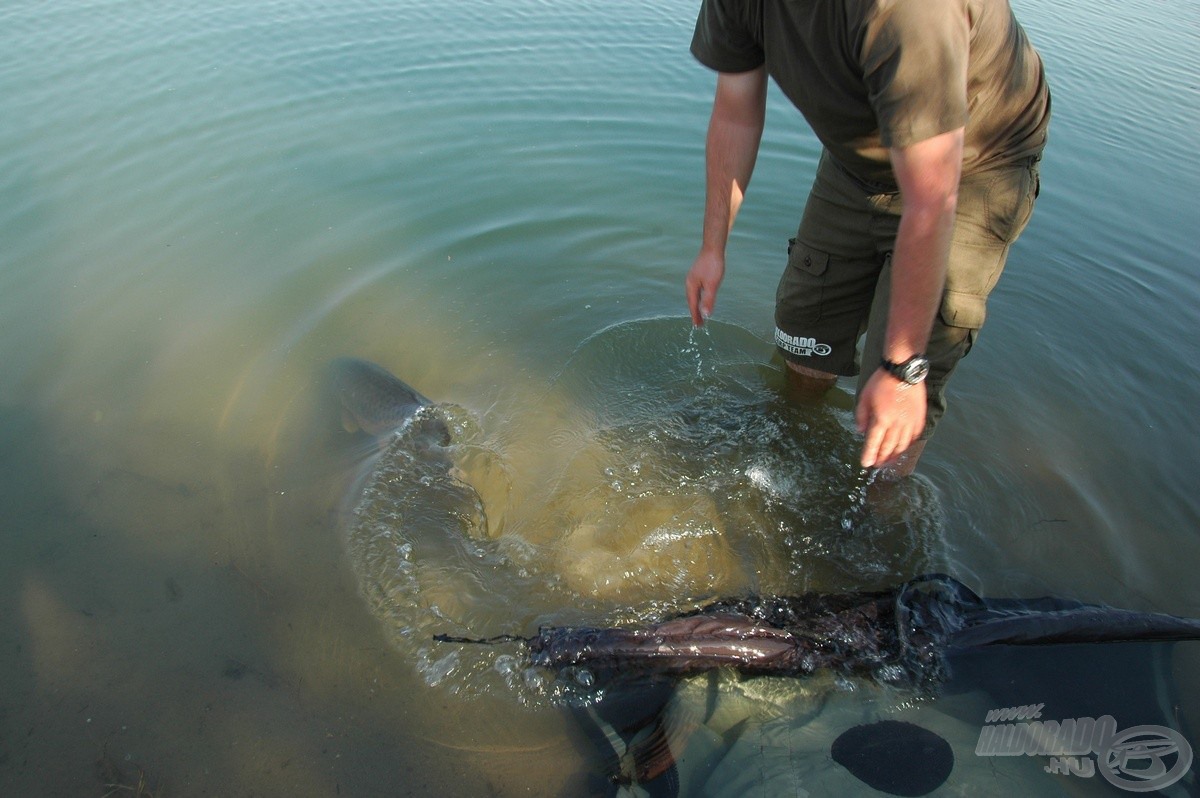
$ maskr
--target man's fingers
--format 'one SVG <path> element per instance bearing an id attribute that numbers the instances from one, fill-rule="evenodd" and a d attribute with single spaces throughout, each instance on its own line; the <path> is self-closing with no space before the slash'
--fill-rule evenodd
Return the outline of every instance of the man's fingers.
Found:
<path id="1" fill-rule="evenodd" d="M 895 427 L 889 427 L 883 432 L 877 453 L 874 459 L 874 465 L 881 465 L 887 462 L 895 455 L 899 434 Z"/>
<path id="2" fill-rule="evenodd" d="M 873 467 L 879 460 L 879 454 L 883 439 L 883 430 L 877 426 L 872 426 L 867 429 L 862 455 L 862 466 L 865 468 Z"/>
<path id="3" fill-rule="evenodd" d="M 685 285 L 689 308 L 693 323 L 697 327 L 702 326 L 707 318 L 712 314 L 718 289 L 722 281 L 724 273 L 724 264 L 723 255 L 702 251 L 693 263 L 685 281 Z"/>
<path id="4" fill-rule="evenodd" d="M 715 300 L 715 291 L 706 290 L 702 283 L 694 286 L 689 283 L 687 287 L 687 295 L 689 308 L 693 324 L 698 327 L 703 325 L 704 321 L 711 316 Z"/>
<path id="5" fill-rule="evenodd" d="M 905 424 L 891 427 L 888 431 L 879 433 L 879 443 L 872 451 L 872 462 L 866 463 L 867 451 L 864 447 L 864 467 L 882 467 L 890 464 L 902 456 L 912 445 L 917 439 L 919 431 Z"/>
<path id="6" fill-rule="evenodd" d="M 856 426 L 860 434 L 865 436 L 861 459 L 861 463 L 864 468 L 869 468 L 873 466 L 876 460 L 881 436 L 872 424 L 872 416 L 865 403 L 859 403 L 855 409 Z"/>
<path id="7" fill-rule="evenodd" d="M 692 321 L 695 326 L 701 326 L 703 322 L 700 310 L 700 285 L 689 278 L 685 284 L 685 288 L 688 305 Z"/>
<path id="8" fill-rule="evenodd" d="M 859 402 L 855 408 L 855 418 L 857 431 L 861 434 L 865 435 L 869 427 L 870 414 L 864 402 Z"/>
<path id="9" fill-rule="evenodd" d="M 907 447 L 909 442 L 909 437 L 906 430 L 902 428 L 893 428 L 890 434 L 885 437 L 885 444 L 881 449 L 879 461 L 882 465 L 890 462 L 901 455 Z"/>
<path id="10" fill-rule="evenodd" d="M 860 430 L 865 427 L 865 438 L 861 461 L 864 468 L 884 465 L 902 455 L 916 439 L 918 432 L 909 424 L 901 422 L 886 425 L 878 422 L 874 422 L 867 418 L 865 413 L 858 413 Z"/>
<path id="11" fill-rule="evenodd" d="M 892 386 L 880 371 L 869 380 L 858 400 L 855 412 L 856 427 L 863 436 L 862 465 L 867 468 L 886 466 L 904 454 L 923 431 L 925 422 L 925 397 L 923 393 L 908 392 L 908 386 Z"/>

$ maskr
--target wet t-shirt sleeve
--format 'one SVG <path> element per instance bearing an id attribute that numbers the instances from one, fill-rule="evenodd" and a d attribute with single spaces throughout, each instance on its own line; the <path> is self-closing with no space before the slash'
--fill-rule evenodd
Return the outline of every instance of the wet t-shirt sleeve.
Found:
<path id="1" fill-rule="evenodd" d="M 721 72 L 746 72 L 757 68 L 764 63 L 765 56 L 761 40 L 761 0 L 702 0 L 690 51 L 703 65 Z"/>
<path id="2" fill-rule="evenodd" d="M 880 2 L 866 27 L 861 52 L 861 62 L 869 101 L 877 116 L 881 142 L 886 147 L 904 147 L 966 125 L 968 119 L 967 82 L 970 24 L 965 0 L 887 0 Z"/>

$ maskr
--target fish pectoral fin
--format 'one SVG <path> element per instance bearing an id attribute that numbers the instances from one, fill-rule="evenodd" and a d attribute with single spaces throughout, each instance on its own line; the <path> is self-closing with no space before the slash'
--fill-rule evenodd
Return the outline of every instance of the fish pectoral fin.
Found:
<path id="1" fill-rule="evenodd" d="M 649 735 L 632 743 L 626 753 L 626 758 L 632 762 L 621 770 L 629 769 L 633 772 L 638 783 L 651 781 L 669 770 L 675 762 L 675 755 L 661 719 L 651 729 Z"/>
<path id="2" fill-rule="evenodd" d="M 691 737 L 703 722 L 699 709 L 689 702 L 677 700 L 677 693 L 656 720 L 647 736 L 633 741 L 629 746 L 627 753 L 632 759 L 633 769 L 637 782 L 648 782 L 667 772 L 686 748 Z"/>
<path id="3" fill-rule="evenodd" d="M 341 410 L 341 425 L 344 431 L 351 434 L 361 431 L 361 427 L 357 421 L 356 417 L 347 409 L 344 406 Z"/>
<path id="4" fill-rule="evenodd" d="M 721 735 L 722 742 L 726 749 L 731 748 L 738 741 L 748 728 L 750 723 L 750 718 L 746 717 L 741 719 L 736 723 L 725 730 Z"/>

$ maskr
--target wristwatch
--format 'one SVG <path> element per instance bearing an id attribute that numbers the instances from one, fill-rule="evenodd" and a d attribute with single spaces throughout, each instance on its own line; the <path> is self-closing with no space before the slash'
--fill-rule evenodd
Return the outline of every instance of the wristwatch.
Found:
<path id="1" fill-rule="evenodd" d="M 899 363 L 895 363 L 883 358 L 880 366 L 891 375 L 910 385 L 917 385 L 924 381 L 928 375 L 930 368 L 930 360 L 923 354 L 917 354 Z"/>

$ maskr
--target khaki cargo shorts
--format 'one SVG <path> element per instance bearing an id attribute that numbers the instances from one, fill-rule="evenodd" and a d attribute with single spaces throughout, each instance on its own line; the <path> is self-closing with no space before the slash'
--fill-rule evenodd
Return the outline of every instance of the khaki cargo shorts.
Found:
<path id="1" fill-rule="evenodd" d="M 901 213 L 901 199 L 896 189 L 864 183 L 848 173 L 826 153 L 822 156 L 797 235 L 789 244 L 788 261 L 777 290 L 775 342 L 785 359 L 813 369 L 844 376 L 859 375 L 859 392 L 881 359 L 889 299 L 891 255 Z M 924 438 L 929 436 L 946 409 L 945 386 L 958 361 L 969 352 L 985 319 L 987 297 L 1001 275 L 1010 247 L 1027 224 L 1040 188 L 1037 158 L 963 177 L 960 187 L 946 286 L 926 353 L 932 364 L 926 383 L 929 401 Z M 861 361 L 855 345 L 865 332 Z"/>

